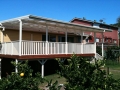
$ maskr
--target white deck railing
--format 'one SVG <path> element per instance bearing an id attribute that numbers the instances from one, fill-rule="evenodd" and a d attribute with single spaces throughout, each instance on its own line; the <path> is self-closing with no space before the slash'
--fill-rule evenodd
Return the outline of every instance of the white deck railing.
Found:
<path id="1" fill-rule="evenodd" d="M 14 41 L 12 42 L 8 42 L 2 43 L 2 47 L 0 51 L 1 54 L 10 55 L 19 55 L 19 42 L 18 41 Z"/>
<path id="2" fill-rule="evenodd" d="M 73 43 L 57 42 L 52 42 L 36 41 L 22 41 L 21 46 L 21 55 L 41 55 L 45 54 L 43 55 L 47 54 L 45 55 L 52 54 L 74 54 L 72 53 L 79 54 L 94 53 L 96 53 L 96 44 L 89 44 Z M 1 54 L 12 55 L 19 55 L 19 41 L 12 41 L 14 42 L 10 42 L 2 43 L 2 47 L 0 51 Z"/>

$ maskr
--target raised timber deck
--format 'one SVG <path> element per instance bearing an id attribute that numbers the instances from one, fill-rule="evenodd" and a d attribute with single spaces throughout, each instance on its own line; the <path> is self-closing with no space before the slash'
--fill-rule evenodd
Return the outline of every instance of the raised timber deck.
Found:
<path id="1" fill-rule="evenodd" d="M 71 54 L 58 54 L 44 55 L 24 55 L 20 56 L 16 55 L 6 55 L 0 54 L 0 58 L 11 58 L 21 60 L 25 60 L 38 59 L 48 59 L 61 58 L 69 58 L 73 55 Z M 89 53 L 91 54 L 76 54 L 77 56 L 86 57 L 92 57 L 96 55 L 93 53 Z"/>

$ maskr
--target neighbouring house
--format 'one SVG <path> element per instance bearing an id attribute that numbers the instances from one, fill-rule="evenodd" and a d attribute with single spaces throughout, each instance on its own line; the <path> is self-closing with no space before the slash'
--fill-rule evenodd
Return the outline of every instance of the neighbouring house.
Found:
<path id="1" fill-rule="evenodd" d="M 68 58 L 74 53 L 78 56 L 90 57 L 94 57 L 97 58 L 96 49 L 96 40 L 93 41 L 95 42 L 90 43 L 86 43 L 85 39 L 89 37 L 88 33 L 85 34 L 84 32 L 90 32 L 94 33 L 94 38 L 96 38 L 95 34 L 99 32 L 99 33 L 103 34 L 105 32 L 112 32 L 112 30 L 108 28 L 97 28 L 90 25 L 84 25 L 68 22 L 61 21 L 52 19 L 45 18 L 37 16 L 31 15 L 26 15 L 28 16 L 24 16 L 7 20 L 3 21 L 0 21 L 0 42 L 1 40 L 0 49 L 0 77 L 1 79 L 1 75 L 8 71 L 5 71 L 11 67 L 6 63 L 11 59 L 15 61 L 17 65 L 18 61 L 21 61 L 25 60 L 32 61 L 39 61 L 37 62 L 41 64 L 41 72 L 43 78 L 44 74 L 44 66 L 45 62 L 51 60 L 49 59 L 61 58 L 61 60 Z M 17 67 L 15 67 L 15 72 L 17 73 L 18 71 Z M 103 47 L 102 50 L 103 52 Z M 7 61 L 6 59 L 7 57 Z"/>
<path id="2" fill-rule="evenodd" d="M 105 46 L 112 46 L 110 45 L 114 46 L 112 45 L 116 46 L 120 45 L 119 44 L 118 28 L 119 27 L 112 26 L 107 24 L 94 21 L 82 19 L 80 18 L 74 18 L 69 22 L 74 23 L 87 26 L 91 26 L 97 28 L 110 29 L 113 31 L 111 32 L 104 32 L 103 35 L 103 41 Z M 96 33 L 96 41 L 98 44 L 99 45 L 102 41 L 102 34 L 100 33 Z M 90 38 L 89 39 L 88 41 L 90 42 L 94 42 L 94 33 L 92 32 L 87 32 L 87 34 L 88 34 L 92 37 Z"/>

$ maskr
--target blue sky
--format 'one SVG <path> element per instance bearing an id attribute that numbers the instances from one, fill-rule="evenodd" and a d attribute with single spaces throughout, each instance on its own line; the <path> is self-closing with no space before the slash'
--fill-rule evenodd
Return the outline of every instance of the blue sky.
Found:
<path id="1" fill-rule="evenodd" d="M 116 17 L 117 19 L 120 15 L 120 0 L 0 0 L 0 21 L 3 20 L 14 18 L 21 16 L 27 15 L 30 14 L 45 17 L 60 20 L 65 21 L 69 21 L 75 17 L 82 18 L 84 17 L 89 20 L 93 20 L 100 21 L 98 20 L 103 19 L 106 24 L 111 24 L 116 23 Z"/>

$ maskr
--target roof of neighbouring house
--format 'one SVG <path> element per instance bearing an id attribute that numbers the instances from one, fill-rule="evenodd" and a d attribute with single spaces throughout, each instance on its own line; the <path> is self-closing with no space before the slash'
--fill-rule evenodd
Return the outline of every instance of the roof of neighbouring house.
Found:
<path id="1" fill-rule="evenodd" d="M 115 28 L 119 28 L 118 27 L 107 24 L 95 21 L 85 19 L 81 18 L 78 18 L 76 17 L 71 20 L 69 21 L 71 22 L 75 20 L 75 19 L 87 22 L 100 24 L 103 25 Z"/>

